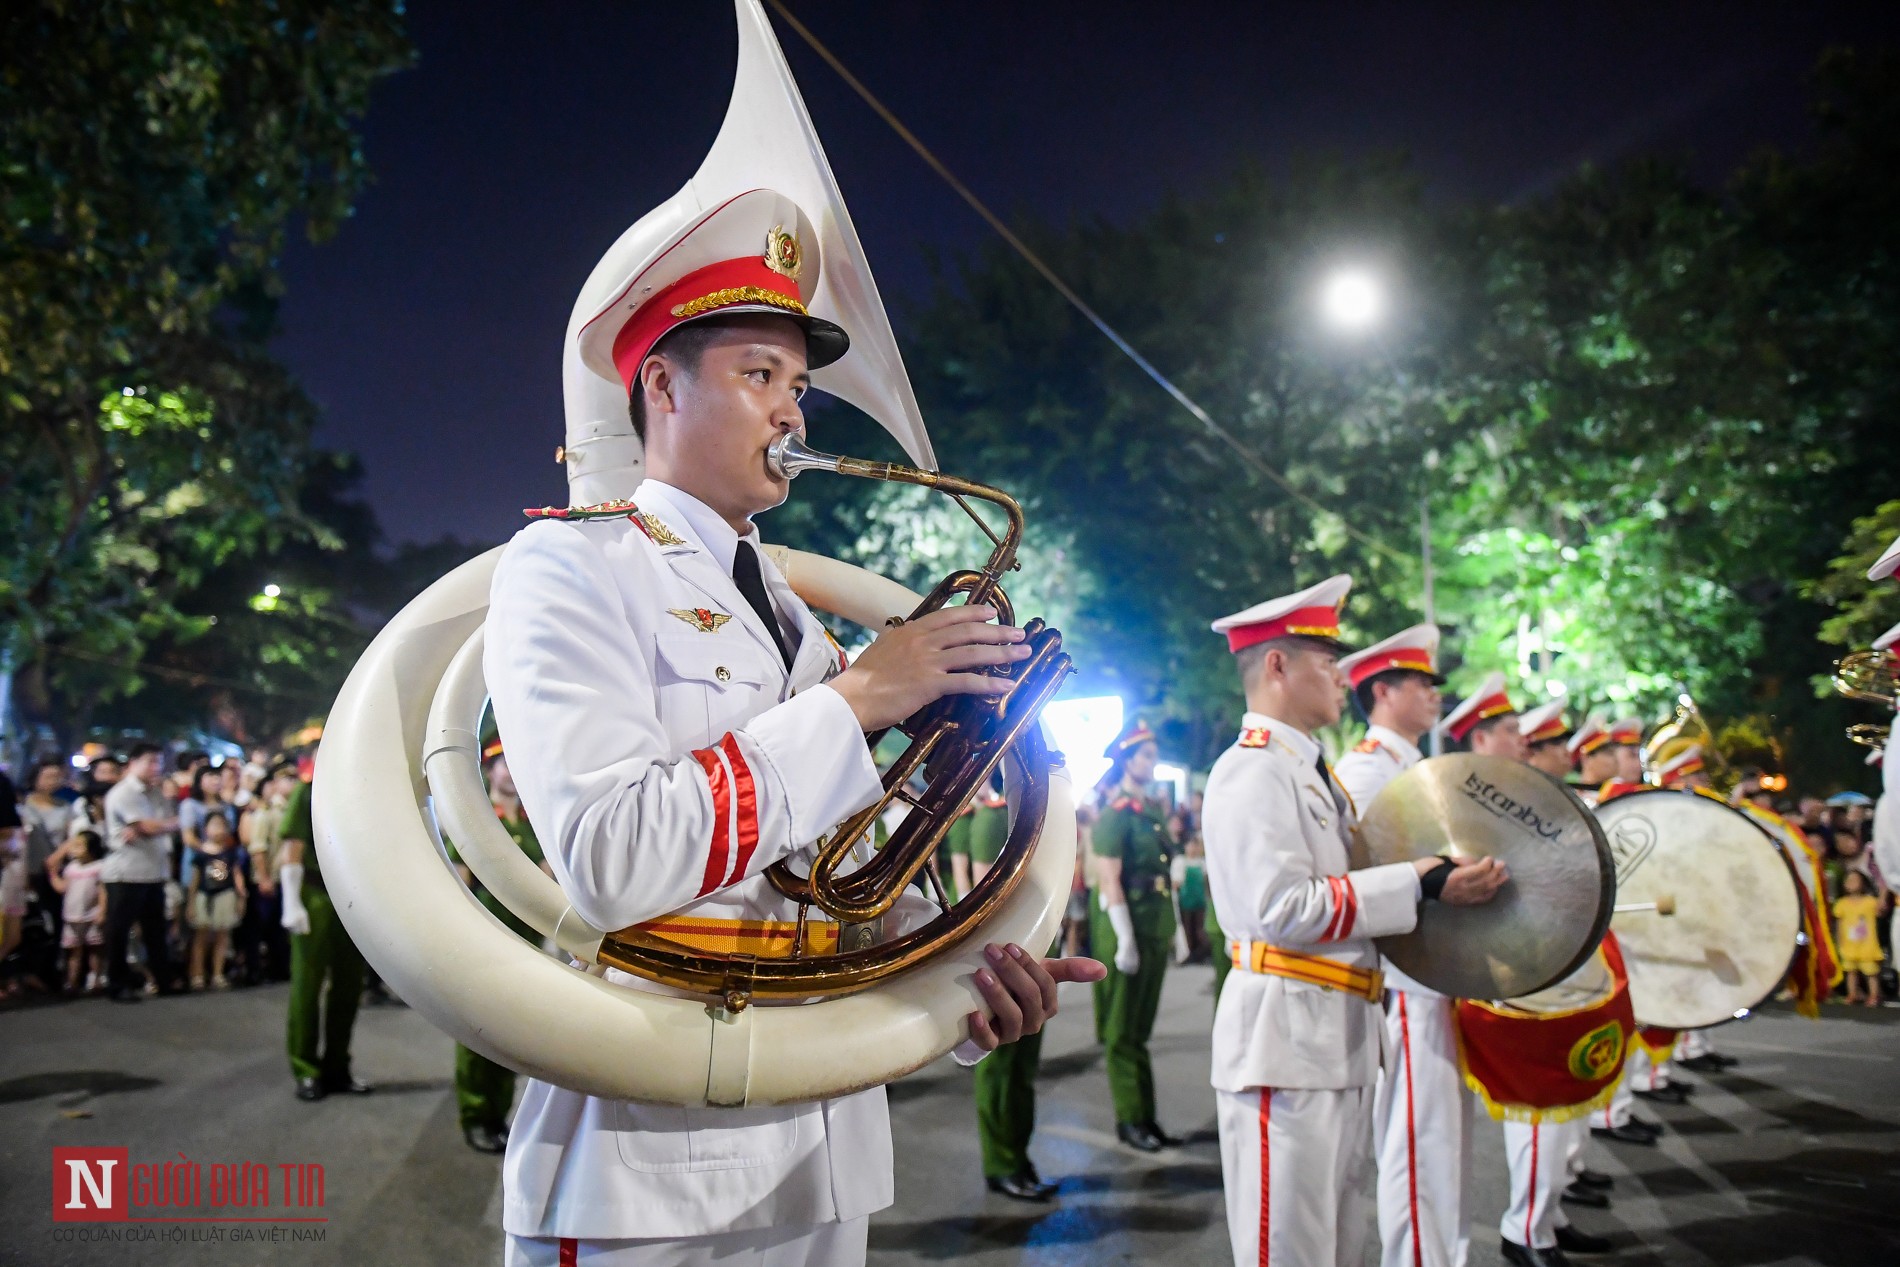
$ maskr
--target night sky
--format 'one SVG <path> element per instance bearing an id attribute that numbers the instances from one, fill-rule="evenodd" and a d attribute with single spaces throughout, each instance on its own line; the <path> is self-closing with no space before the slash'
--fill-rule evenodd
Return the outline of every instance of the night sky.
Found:
<path id="1" fill-rule="evenodd" d="M 1715 181 L 1763 144 L 1800 147 L 1809 135 L 1805 76 L 1825 46 L 1900 41 L 1900 6 L 1681 4 L 1610 5 L 1059 3 L 794 0 L 792 10 L 976 191 L 1002 213 L 1127 218 L 1169 191 L 1193 192 L 1249 157 L 1279 169 L 1294 154 L 1408 153 L 1438 199 L 1510 201 L 1537 195 L 1578 164 L 1656 150 L 1692 155 L 1697 173 Z M 627 225 L 682 186 L 712 142 L 729 95 L 737 37 L 727 0 L 487 4 L 411 3 L 419 66 L 388 81 L 374 96 L 364 132 L 376 181 L 335 240 L 287 252 L 281 352 L 326 413 L 318 443 L 362 456 L 370 501 L 393 540 L 500 541 L 521 525 L 521 507 L 566 500 L 553 452 L 561 438 L 560 345 L 572 300 L 597 258 Z M 902 335 L 904 305 L 928 295 L 924 245 L 957 252 L 981 243 L 989 230 L 783 24 L 777 28 Z"/>

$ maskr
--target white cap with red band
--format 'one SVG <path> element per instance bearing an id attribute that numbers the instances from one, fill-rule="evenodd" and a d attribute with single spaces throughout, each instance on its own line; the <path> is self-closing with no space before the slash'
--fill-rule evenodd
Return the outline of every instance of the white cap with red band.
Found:
<path id="1" fill-rule="evenodd" d="M 1561 738 L 1566 732 L 1564 717 L 1565 700 L 1559 697 L 1523 714 L 1519 721 L 1520 732 L 1529 743 L 1537 744 Z"/>
<path id="2" fill-rule="evenodd" d="M 1236 653 L 1259 643 L 1286 637 L 1304 637 L 1339 644 L 1339 615 L 1352 584 L 1351 576 L 1341 574 L 1292 595 L 1267 601 L 1213 622 L 1210 629 L 1227 637 L 1230 651 Z"/>
<path id="3" fill-rule="evenodd" d="M 1477 724 L 1488 719 L 1515 712 L 1515 708 L 1508 696 L 1504 674 L 1500 672 L 1493 672 L 1482 681 L 1478 688 L 1447 715 L 1441 725 L 1454 741 L 1462 741 Z"/>
<path id="4" fill-rule="evenodd" d="M 1435 624 L 1418 624 L 1367 648 L 1343 657 L 1338 666 L 1348 674 L 1351 686 L 1356 689 L 1364 682 L 1380 673 L 1396 670 L 1408 670 L 1428 674 L 1437 685 L 1444 682 L 1435 665 L 1440 641 L 1440 632 Z"/>

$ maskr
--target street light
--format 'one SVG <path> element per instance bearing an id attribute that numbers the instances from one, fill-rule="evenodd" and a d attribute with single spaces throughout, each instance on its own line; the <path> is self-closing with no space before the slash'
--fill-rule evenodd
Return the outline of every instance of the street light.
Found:
<path id="1" fill-rule="evenodd" d="M 1325 322 L 1343 334 L 1370 337 L 1402 392 L 1408 387 L 1407 378 L 1387 351 L 1376 330 L 1387 312 L 1385 288 L 1373 273 L 1361 267 L 1341 267 L 1328 276 L 1320 288 L 1320 310 Z M 1427 623 L 1436 624 L 1433 566 L 1428 493 L 1422 491 L 1420 497 L 1420 544 L 1422 565 L 1423 603 Z M 1430 734 L 1431 755 L 1436 755 L 1438 733 L 1435 727 Z M 1435 453 L 1427 456 L 1428 469 L 1435 465 Z"/>
<path id="2" fill-rule="evenodd" d="M 1383 316 L 1385 307 L 1383 290 L 1375 277 L 1365 270 L 1348 268 L 1337 271 L 1326 280 L 1321 291 L 1321 307 L 1326 320 L 1337 329 L 1350 334 L 1364 333 L 1373 329 Z"/>

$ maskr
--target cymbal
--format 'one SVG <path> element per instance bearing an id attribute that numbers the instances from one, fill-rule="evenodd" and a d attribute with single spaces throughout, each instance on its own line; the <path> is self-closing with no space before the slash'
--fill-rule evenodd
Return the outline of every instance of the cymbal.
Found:
<path id="1" fill-rule="evenodd" d="M 1495 857 L 1506 863 L 1511 877 L 1490 903 L 1471 907 L 1426 902 L 1413 932 L 1376 939 L 1380 952 L 1399 970 L 1424 985 L 1451 996 L 1497 1001 L 1530 994 L 1562 980 L 1589 958 L 1608 926 L 1615 897 L 1615 874 L 1607 842 L 1590 809 L 1562 783 L 1529 766 L 1499 757 L 1456 754 L 1428 759 L 1397 777 L 1375 797 L 1355 831 L 1354 867 L 1446 856 L 1468 859 Z"/>

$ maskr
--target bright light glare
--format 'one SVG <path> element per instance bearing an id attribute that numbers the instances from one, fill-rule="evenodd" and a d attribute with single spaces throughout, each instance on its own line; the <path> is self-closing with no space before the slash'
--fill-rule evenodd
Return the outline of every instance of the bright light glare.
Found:
<path id="1" fill-rule="evenodd" d="M 1185 804 L 1189 793 L 1189 775 L 1186 768 L 1164 763 L 1158 763 L 1155 770 L 1155 781 L 1170 785 L 1174 792 L 1173 803 L 1177 806 Z"/>
<path id="2" fill-rule="evenodd" d="M 1567 684 L 1560 680 L 1550 679 L 1546 684 L 1551 693 L 1558 696 L 1562 696 L 1567 695 Z"/>
<path id="3" fill-rule="evenodd" d="M 263 586 L 263 593 L 266 597 L 275 598 L 281 596 L 281 587 L 274 583 L 270 583 Z"/>
<path id="4" fill-rule="evenodd" d="M 1041 719 L 1056 746 L 1063 754 L 1078 795 L 1086 795 L 1107 772 L 1110 762 L 1103 754 L 1108 746 L 1123 730 L 1124 704 L 1117 695 L 1056 701 L 1043 708 Z"/>
<path id="5" fill-rule="evenodd" d="M 1333 275 L 1326 281 L 1321 294 L 1322 311 L 1327 321 L 1338 329 L 1351 333 L 1363 332 L 1375 325 L 1383 315 L 1384 301 L 1381 287 L 1373 276 L 1361 270 L 1343 270 Z"/>

